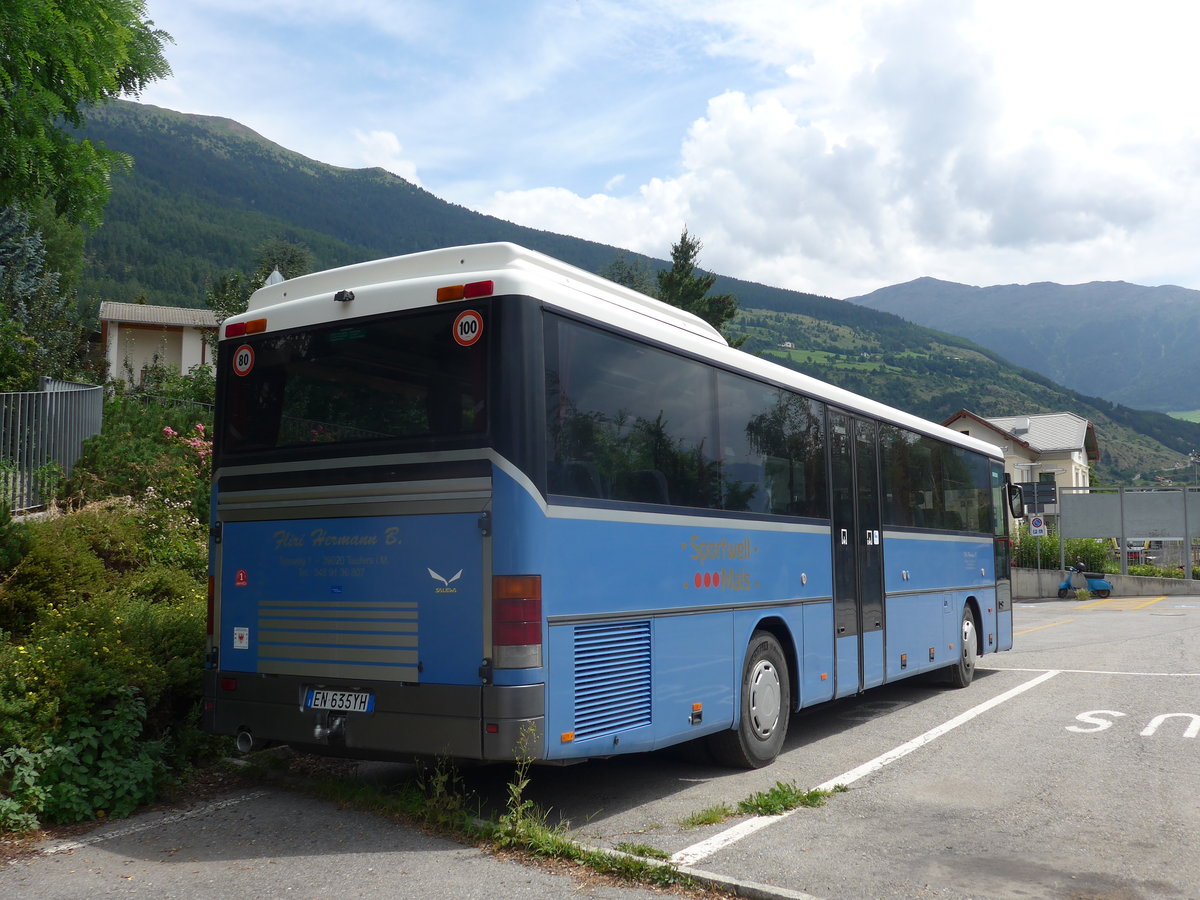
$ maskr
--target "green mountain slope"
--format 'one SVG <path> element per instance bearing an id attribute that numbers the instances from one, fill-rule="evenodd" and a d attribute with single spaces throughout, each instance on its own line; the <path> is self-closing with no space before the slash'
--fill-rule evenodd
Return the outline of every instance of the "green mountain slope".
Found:
<path id="1" fill-rule="evenodd" d="M 1097 282 L 1075 285 L 1047 283 L 977 287 L 923 278 L 850 299 L 853 303 L 894 313 L 919 324 L 961 334 L 1021 365 L 1042 372 L 1058 383 L 1135 406 L 1166 411 L 1200 407 L 1200 356 L 1194 352 L 1200 337 L 1200 292 L 1171 285 L 1150 287 L 1118 282 Z"/>
<path id="2" fill-rule="evenodd" d="M 611 263 L 618 250 L 610 246 L 519 226 L 442 201 L 430 193 L 380 169 L 348 170 L 320 163 L 273 144 L 238 123 L 225 119 L 187 115 L 135 103 L 117 102 L 90 113 L 87 134 L 135 157 L 133 171 L 115 176 L 104 226 L 90 235 L 81 294 L 108 300 L 133 300 L 143 294 L 153 304 L 201 306 L 207 283 L 228 269 L 249 269 L 256 246 L 277 237 L 308 245 L 318 269 L 437 247 L 497 240 L 513 241 L 595 272 Z M 1115 405 L 1064 389 L 1031 371 L 1014 368 L 999 355 L 962 338 L 914 325 L 896 315 L 837 300 L 721 277 L 713 289 L 736 294 L 744 311 L 738 325 L 751 337 L 746 347 L 833 383 L 939 421 L 962 407 L 987 416 L 1070 409 L 1097 424 L 1103 459 L 1100 476 L 1113 481 L 1170 467 L 1200 442 L 1200 426 Z M 667 263 L 630 254 L 657 268 Z M 786 352 L 778 346 L 789 340 L 797 349 Z"/>

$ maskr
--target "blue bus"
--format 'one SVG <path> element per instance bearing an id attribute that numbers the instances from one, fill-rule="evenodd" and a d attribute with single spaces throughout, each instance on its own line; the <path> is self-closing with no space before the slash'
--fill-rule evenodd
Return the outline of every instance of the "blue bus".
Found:
<path id="1" fill-rule="evenodd" d="M 205 726 L 249 749 L 278 741 L 324 754 L 381 760 L 427 756 L 562 763 L 704 739 L 722 764 L 759 768 L 778 755 L 793 711 L 935 669 L 965 688 L 979 656 L 1013 646 L 1008 515 L 1021 509 L 996 447 L 729 347 L 719 333 L 697 317 L 536 252 L 498 242 L 425 252 L 307 275 L 257 290 L 246 313 L 223 322 L 219 341 Z"/>

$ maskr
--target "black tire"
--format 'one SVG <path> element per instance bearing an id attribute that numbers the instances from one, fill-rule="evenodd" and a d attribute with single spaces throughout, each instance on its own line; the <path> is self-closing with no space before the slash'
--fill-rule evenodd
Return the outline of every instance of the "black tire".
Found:
<path id="1" fill-rule="evenodd" d="M 969 605 L 964 608 L 960 636 L 960 653 L 958 661 L 947 669 L 947 681 L 953 688 L 964 688 L 970 685 L 973 679 L 978 652 L 978 628 L 974 613 Z"/>
<path id="2" fill-rule="evenodd" d="M 1058 590 L 1058 599 L 1066 599 L 1071 595 L 1069 589 L 1063 588 Z"/>
<path id="3" fill-rule="evenodd" d="M 1108 590 L 1099 590 L 1095 592 L 1095 596 L 1101 599 L 1105 599 L 1109 597 L 1111 592 Z"/>
<path id="4" fill-rule="evenodd" d="M 721 765 L 740 768 L 760 768 L 769 764 L 777 757 L 787 733 L 791 704 L 788 665 L 781 646 L 774 636 L 766 631 L 754 631 L 744 658 L 739 719 L 736 727 L 710 736 L 708 742 L 713 758 Z"/>

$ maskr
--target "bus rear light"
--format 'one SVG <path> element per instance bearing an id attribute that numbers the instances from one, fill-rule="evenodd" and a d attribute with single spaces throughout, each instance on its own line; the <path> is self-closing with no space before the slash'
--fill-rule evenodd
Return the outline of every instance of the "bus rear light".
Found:
<path id="1" fill-rule="evenodd" d="M 523 668 L 541 666 L 542 622 L 541 579 L 536 575 L 494 576 L 492 598 L 492 641 L 496 667 L 504 668 Z"/>
<path id="2" fill-rule="evenodd" d="M 464 284 L 439 287 L 436 293 L 436 301 L 440 303 L 468 299 L 474 299 L 491 296 L 494 291 L 494 281 L 488 280 Z"/>
<path id="3" fill-rule="evenodd" d="M 236 322 L 225 325 L 225 338 L 244 336 L 247 330 L 247 322 Z"/>
<path id="4" fill-rule="evenodd" d="M 238 681 L 234 678 L 226 678 L 221 681 L 220 685 L 222 690 L 228 692 L 236 691 L 238 686 Z"/>
<path id="5" fill-rule="evenodd" d="M 245 334 L 252 334 L 265 332 L 267 327 L 267 318 L 259 318 L 245 322 Z"/>
<path id="6" fill-rule="evenodd" d="M 488 734 L 499 734 L 499 727 L 498 723 L 485 723 L 485 732 Z"/>

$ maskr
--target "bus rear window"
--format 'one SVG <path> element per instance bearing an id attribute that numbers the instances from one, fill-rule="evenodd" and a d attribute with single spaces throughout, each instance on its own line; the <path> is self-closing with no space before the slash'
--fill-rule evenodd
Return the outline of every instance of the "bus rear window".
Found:
<path id="1" fill-rule="evenodd" d="M 371 442 L 413 442 L 426 446 L 479 444 L 488 429 L 487 384 L 488 305 L 478 309 L 482 337 L 465 346 L 454 338 L 451 328 L 464 307 L 407 313 L 265 335 L 222 344 L 219 364 L 225 385 L 217 419 L 222 454 L 252 453 L 329 444 L 359 444 Z"/>

